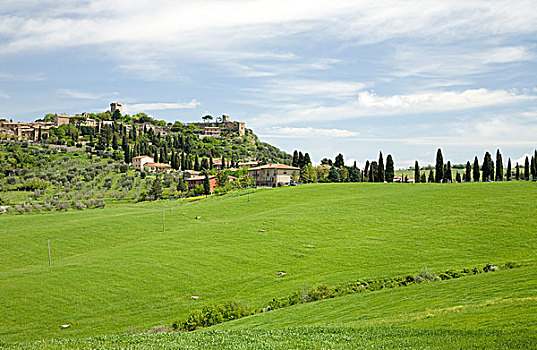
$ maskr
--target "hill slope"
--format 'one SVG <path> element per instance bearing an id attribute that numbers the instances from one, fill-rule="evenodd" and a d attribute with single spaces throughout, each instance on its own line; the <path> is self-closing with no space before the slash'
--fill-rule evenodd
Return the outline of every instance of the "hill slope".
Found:
<path id="1" fill-rule="evenodd" d="M 179 201 L 144 203 L 80 212 L 55 213 L 1 217 L 3 243 L 0 247 L 0 296 L 0 339 L 7 341 L 35 340 L 52 337 L 76 337 L 124 332 L 128 327 L 146 329 L 159 324 L 167 324 L 205 303 L 239 299 L 258 307 L 265 306 L 269 298 L 287 295 L 308 285 L 342 283 L 365 277 L 382 277 L 417 272 L 424 266 L 434 269 L 472 266 L 489 262 L 518 262 L 535 263 L 537 221 L 532 218 L 537 209 L 537 185 L 531 183 L 421 184 L 326 184 L 252 192 L 250 203 L 245 195 L 212 198 L 183 204 Z M 48 267 L 46 243 L 50 239 L 52 249 L 52 268 Z M 165 211 L 166 229 L 162 231 L 162 210 Z M 72 324 L 68 330 L 59 330 L 59 324 Z M 277 271 L 286 271 L 286 276 L 276 277 Z M 199 300 L 190 300 L 191 295 L 199 295 Z"/>

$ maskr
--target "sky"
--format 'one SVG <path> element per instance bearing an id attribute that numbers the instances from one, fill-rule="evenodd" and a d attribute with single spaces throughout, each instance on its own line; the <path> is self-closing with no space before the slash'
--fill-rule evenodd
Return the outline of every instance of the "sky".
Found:
<path id="1" fill-rule="evenodd" d="M 388 1 L 333 0 L 329 1 L 273 0 L 124 1 L 120 0 L 73 1 L 65 0 L 3 0 L 0 4 L 0 117 L 21 121 L 35 120 L 47 113 L 105 112 L 111 102 L 121 102 L 128 113 L 146 112 L 156 118 L 168 121 L 200 121 L 203 115 L 229 115 L 232 120 L 244 121 L 261 139 L 289 152 L 296 149 L 309 153 L 314 162 L 342 153 L 347 163 L 377 159 L 379 152 L 392 155 L 397 167 L 406 167 L 418 160 L 421 165 L 434 164 L 436 149 L 441 147 L 445 160 L 460 163 L 500 149 L 504 157 L 519 161 L 537 147 L 537 8 L 533 0 L 488 1 Z"/>

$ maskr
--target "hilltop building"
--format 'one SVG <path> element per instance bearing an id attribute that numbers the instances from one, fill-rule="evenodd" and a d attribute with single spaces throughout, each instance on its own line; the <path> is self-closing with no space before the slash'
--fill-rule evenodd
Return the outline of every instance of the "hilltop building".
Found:
<path id="1" fill-rule="evenodd" d="M 142 155 L 142 156 L 133 157 L 132 160 L 132 166 L 136 169 L 140 170 L 140 171 L 144 169 L 144 165 L 147 163 L 154 163 L 154 158 L 146 155 Z"/>
<path id="2" fill-rule="evenodd" d="M 122 104 L 120 103 L 114 102 L 110 104 L 110 110 L 112 114 L 112 116 L 117 109 L 121 115 L 122 113 Z"/>

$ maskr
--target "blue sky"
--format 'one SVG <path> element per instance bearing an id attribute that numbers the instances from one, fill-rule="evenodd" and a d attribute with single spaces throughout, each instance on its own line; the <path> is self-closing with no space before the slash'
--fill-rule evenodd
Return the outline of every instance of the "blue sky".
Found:
<path id="1" fill-rule="evenodd" d="M 34 120 L 49 112 L 68 113 L 104 111 L 112 101 L 123 102 L 130 114 L 143 111 L 159 119 L 187 121 L 200 120 L 201 116 L 228 114 L 235 120 L 245 121 L 260 138 L 289 152 L 298 149 L 309 152 L 315 162 L 342 152 L 348 162 L 357 160 L 359 164 L 378 157 L 378 151 L 393 155 L 397 166 L 409 166 L 417 159 L 422 165 L 434 163 L 436 148 L 442 147 L 445 159 L 460 163 L 500 148 L 505 158 L 519 159 L 537 147 L 537 6 L 531 1 L 303 1 L 216 1 L 212 0 L 188 1 L 7 1 L 0 2 L 0 116 L 23 121 Z"/>

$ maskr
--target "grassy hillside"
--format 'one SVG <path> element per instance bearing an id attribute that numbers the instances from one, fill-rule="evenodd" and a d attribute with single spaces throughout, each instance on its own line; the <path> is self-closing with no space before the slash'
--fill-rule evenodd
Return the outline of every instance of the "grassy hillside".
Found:
<path id="1" fill-rule="evenodd" d="M 206 303 L 238 299 L 257 307 L 263 307 L 270 298 L 287 295 L 308 285 L 342 283 L 365 277 L 381 277 L 417 272 L 424 266 L 434 269 L 472 266 L 483 263 L 512 261 L 535 264 L 537 222 L 534 217 L 537 207 L 537 186 L 533 183 L 471 183 L 467 184 L 338 184 L 312 185 L 253 192 L 249 203 L 246 196 L 227 196 L 185 203 L 174 201 L 133 204 L 81 212 L 58 212 L 0 217 L 2 239 L 0 248 L 0 340 L 19 341 L 55 337 L 79 337 L 103 334 L 123 333 L 129 328 L 147 329 L 159 324 L 167 324 Z M 455 281 L 451 283 L 469 283 L 480 278 L 498 278 L 489 274 Z M 48 267 L 47 244 L 50 238 L 52 249 L 52 267 Z M 359 295 L 322 302 L 341 302 L 350 298 L 368 297 Z M 166 230 L 162 231 L 162 210 L 165 210 Z M 69 329 L 59 330 L 59 324 L 72 324 Z M 411 288 L 405 288 L 406 298 L 412 298 Z M 277 317 L 283 310 L 261 316 Z M 275 274 L 284 270 L 287 274 L 281 278 Z M 535 274 L 528 277 L 535 284 Z M 198 300 L 191 300 L 192 295 L 200 296 Z"/>

